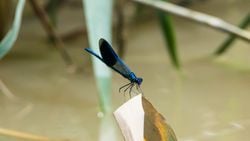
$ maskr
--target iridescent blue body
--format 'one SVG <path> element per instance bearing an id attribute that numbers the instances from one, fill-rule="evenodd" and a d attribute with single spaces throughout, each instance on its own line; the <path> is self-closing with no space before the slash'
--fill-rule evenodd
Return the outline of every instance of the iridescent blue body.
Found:
<path id="1" fill-rule="evenodd" d="M 125 91 L 129 88 L 130 88 L 130 93 L 132 88 L 136 83 L 138 87 L 137 88 L 140 86 L 143 80 L 142 78 L 136 76 L 129 68 L 118 56 L 114 51 L 111 46 L 106 40 L 102 39 L 100 39 L 99 42 L 99 46 L 100 52 L 102 57 L 101 57 L 95 53 L 92 49 L 88 48 L 84 49 L 88 52 L 96 57 L 104 63 L 109 67 L 120 74 L 124 77 L 131 81 L 130 82 L 130 83 L 120 88 L 121 89 L 127 86 L 129 87 L 125 89 Z"/>

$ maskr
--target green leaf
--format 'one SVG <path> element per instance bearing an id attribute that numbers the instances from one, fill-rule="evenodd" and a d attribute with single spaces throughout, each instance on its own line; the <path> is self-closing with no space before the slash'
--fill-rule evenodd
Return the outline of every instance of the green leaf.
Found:
<path id="1" fill-rule="evenodd" d="M 180 64 L 178 56 L 177 49 L 175 33 L 171 18 L 170 16 L 160 11 L 158 11 L 159 18 L 163 33 L 165 41 L 167 45 L 166 46 L 167 49 L 172 63 L 175 67 L 175 68 L 180 69 Z"/>
<path id="2" fill-rule="evenodd" d="M 26 1 L 24 0 L 19 0 L 17 6 L 14 19 L 13 23 L 11 28 L 3 39 L 0 43 L 0 59 L 2 59 L 10 50 L 14 44 L 17 39 L 21 24 L 22 19 L 22 15 L 24 7 Z"/>
<path id="3" fill-rule="evenodd" d="M 231 34 L 219 47 L 215 52 L 215 55 L 220 55 L 227 51 L 230 47 L 231 44 L 235 41 L 236 37 L 236 36 Z M 248 13 L 244 18 L 239 25 L 239 27 L 243 29 L 247 27 L 249 25 L 250 21 L 250 13 Z"/>
<path id="4" fill-rule="evenodd" d="M 87 29 L 89 42 L 90 46 L 94 51 L 99 53 L 99 45 L 98 43 L 100 38 L 104 38 L 105 39 L 110 43 L 111 43 L 112 35 L 112 12 L 113 0 L 83 0 L 84 8 L 84 12 L 86 20 Z M 112 106 L 111 97 L 111 72 L 109 68 L 99 60 L 92 56 L 90 57 L 92 57 L 94 72 L 98 90 L 101 109 L 103 113 L 107 113 L 111 111 L 111 104 Z"/>

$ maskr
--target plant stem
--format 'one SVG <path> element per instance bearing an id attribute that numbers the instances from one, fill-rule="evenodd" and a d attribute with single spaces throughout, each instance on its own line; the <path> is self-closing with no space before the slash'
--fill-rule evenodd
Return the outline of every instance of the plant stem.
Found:
<path id="1" fill-rule="evenodd" d="M 12 100 L 16 100 L 17 98 L 9 89 L 0 78 L 0 92 L 1 90 L 3 94 L 7 97 Z"/>
<path id="2" fill-rule="evenodd" d="M 196 22 L 200 23 L 221 31 L 232 34 L 246 41 L 250 42 L 250 33 L 239 28 L 238 27 L 226 22 L 223 20 L 219 18 L 209 15 L 199 12 L 185 8 L 166 2 L 161 1 L 157 0 L 158 1 L 152 0 L 132 0 L 135 2 L 152 7 L 159 10 L 185 18 L 189 19 Z"/>
<path id="3" fill-rule="evenodd" d="M 53 39 L 55 42 L 57 48 L 61 54 L 61 55 L 65 62 L 67 66 L 74 66 L 73 63 L 73 62 L 69 54 L 66 50 L 62 41 L 62 40 L 57 34 L 49 18 L 44 9 L 40 6 L 39 5 L 36 0 L 29 0 L 30 3 L 35 13 L 39 19 L 43 27 L 47 33 L 49 37 Z"/>
<path id="4" fill-rule="evenodd" d="M 219 47 L 214 54 L 218 56 L 219 55 L 223 54 L 226 50 L 228 50 L 230 46 L 233 42 L 234 40 L 235 42 L 236 36 L 232 34 L 230 34 L 230 35 Z M 249 25 L 250 21 L 250 14 L 248 13 L 242 21 L 239 26 L 240 28 L 244 29 Z"/>
<path id="5" fill-rule="evenodd" d="M 14 130 L 4 129 L 5 128 L 0 128 L 0 135 L 3 136 L 13 137 L 17 139 L 25 140 L 36 141 L 70 141 L 66 139 L 51 139 L 47 137 L 38 135 L 36 135 L 29 133 L 22 132 Z"/>
<path id="6" fill-rule="evenodd" d="M 115 6 L 117 17 L 116 30 L 115 35 L 116 33 L 116 40 L 118 48 L 118 54 L 121 58 L 122 57 L 124 56 L 125 48 L 125 35 L 124 14 L 123 9 L 124 9 L 123 7 L 125 3 L 125 1 L 123 0 L 118 0 L 116 4 L 116 8 Z"/>

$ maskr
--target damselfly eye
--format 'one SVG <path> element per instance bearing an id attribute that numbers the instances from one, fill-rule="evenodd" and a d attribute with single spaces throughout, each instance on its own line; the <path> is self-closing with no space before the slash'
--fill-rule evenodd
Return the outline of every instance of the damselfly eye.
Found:
<path id="1" fill-rule="evenodd" d="M 137 84 L 140 85 L 142 85 L 140 84 L 144 81 L 143 80 L 142 78 L 137 78 Z"/>

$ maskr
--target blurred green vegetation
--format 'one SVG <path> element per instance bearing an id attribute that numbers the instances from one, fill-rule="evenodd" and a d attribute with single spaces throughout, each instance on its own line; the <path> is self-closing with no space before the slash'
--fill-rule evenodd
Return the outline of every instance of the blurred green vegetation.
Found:
<path id="1" fill-rule="evenodd" d="M 0 43 L 0 59 L 2 58 L 10 51 L 16 40 L 17 39 L 21 24 L 22 19 L 22 15 L 25 4 L 25 0 L 19 0 L 16 8 L 15 17 L 13 21 L 11 29 L 9 29 L 8 33 L 3 38 Z M 8 9 L 5 10 L 8 11 Z M 8 15 L 7 12 L 6 15 Z"/>
<path id="2" fill-rule="evenodd" d="M 166 45 L 166 47 L 168 51 L 170 58 L 171 61 L 173 65 L 176 69 L 180 69 L 181 66 L 180 65 L 177 49 L 177 45 L 175 33 L 174 28 L 174 24 L 173 26 L 171 16 L 164 13 L 160 11 L 158 11 L 159 17 L 159 19 L 161 26 L 165 41 Z"/>
<path id="3" fill-rule="evenodd" d="M 215 55 L 221 55 L 227 51 L 231 46 L 234 41 L 235 41 L 236 37 L 235 35 L 230 35 L 218 48 L 215 52 Z M 250 23 L 250 14 L 248 13 L 244 18 L 239 25 L 239 27 L 243 29 L 247 28 L 247 27 Z"/>

